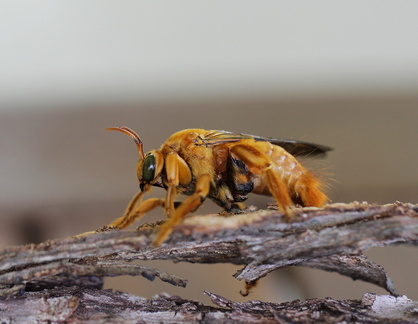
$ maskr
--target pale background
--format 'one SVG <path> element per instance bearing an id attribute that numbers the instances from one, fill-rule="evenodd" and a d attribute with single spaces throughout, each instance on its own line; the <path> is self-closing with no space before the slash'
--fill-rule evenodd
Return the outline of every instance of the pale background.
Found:
<path id="1" fill-rule="evenodd" d="M 42 1 L 5 1 L 0 6 L 0 247 L 68 236 L 100 227 L 120 215 L 138 187 L 134 169 L 137 157 L 135 147 L 130 139 L 120 134 L 105 132 L 105 127 L 126 125 L 136 130 L 144 141 L 146 151 L 157 147 L 173 132 L 186 128 L 219 129 L 317 142 L 334 148 L 327 158 L 315 164 L 330 186 L 329 196 L 336 202 L 364 201 L 380 203 L 399 201 L 418 203 L 418 26 L 416 2 L 357 1 L 345 2 L 209 2 L 74 1 L 68 2 Z M 160 267 L 190 280 L 188 288 L 174 288 L 157 280 L 152 283 L 141 277 L 109 279 L 106 286 L 148 297 L 163 291 L 211 303 L 201 292 L 208 290 L 236 300 L 246 300 L 237 293 L 244 285 L 231 277 L 239 267 L 231 265 L 201 265 L 149 262 L 142 264 Z M 310 297 L 359 298 L 367 291 L 383 293 L 382 289 L 326 272 L 300 268 L 275 271 L 261 281 L 260 286 L 249 298 L 275 302 Z M 391 247 L 369 251 L 368 255 L 388 270 L 400 292 L 418 299 L 416 274 L 418 251 L 411 247 Z M 220 211 L 216 205 L 208 201 L 199 213 Z M 271 200 L 253 198 L 250 202 L 261 207 Z M 163 218 L 162 212 L 156 212 L 153 217 Z"/>

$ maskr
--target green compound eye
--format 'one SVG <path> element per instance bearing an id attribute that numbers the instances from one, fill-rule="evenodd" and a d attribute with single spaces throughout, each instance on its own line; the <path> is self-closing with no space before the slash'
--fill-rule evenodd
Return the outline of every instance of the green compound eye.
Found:
<path id="1" fill-rule="evenodd" d="M 148 155 L 147 155 L 144 160 L 142 176 L 143 181 L 150 182 L 154 180 L 155 178 L 156 160 L 154 155 L 152 154 Z"/>

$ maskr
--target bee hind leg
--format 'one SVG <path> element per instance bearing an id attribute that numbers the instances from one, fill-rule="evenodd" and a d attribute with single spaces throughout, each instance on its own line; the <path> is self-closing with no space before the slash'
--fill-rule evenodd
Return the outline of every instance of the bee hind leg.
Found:
<path id="1" fill-rule="evenodd" d="M 187 214 L 196 210 L 203 202 L 209 193 L 211 181 L 210 175 L 207 174 L 203 175 L 197 180 L 195 192 L 184 200 L 175 210 L 172 215 L 161 227 L 153 244 L 157 246 L 161 245 L 172 231 L 175 226 L 182 222 L 182 221 Z"/>
<path id="2" fill-rule="evenodd" d="M 231 151 L 240 159 L 245 163 L 249 170 L 255 174 L 265 174 L 269 190 L 271 194 L 277 202 L 281 210 L 285 213 L 286 219 L 288 221 L 292 218 L 292 214 L 289 208 L 292 202 L 288 189 L 286 185 L 278 173 L 273 170 L 273 161 L 266 155 L 253 145 L 247 144 L 237 144 L 231 148 Z"/>

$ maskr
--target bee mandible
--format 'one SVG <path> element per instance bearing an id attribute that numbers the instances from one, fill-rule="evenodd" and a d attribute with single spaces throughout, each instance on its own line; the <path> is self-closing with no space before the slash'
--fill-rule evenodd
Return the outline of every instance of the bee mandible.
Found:
<path id="1" fill-rule="evenodd" d="M 294 204 L 319 207 L 325 204 L 328 198 L 323 191 L 321 182 L 295 158 L 299 156 L 323 155 L 331 149 L 326 146 L 299 141 L 269 138 L 240 133 L 217 130 L 188 129 L 177 132 L 169 137 L 159 150 L 153 150 L 144 155 L 142 141 L 134 131 L 125 126 L 107 128 L 129 135 L 136 143 L 139 155 L 136 169 L 140 190 L 131 200 L 123 216 L 115 220 L 109 227 L 124 229 L 148 212 L 159 206 L 163 207 L 168 219 L 161 227 L 153 244 L 158 245 L 164 242 L 175 226 L 179 224 L 187 214 L 196 210 L 208 197 L 228 212 L 238 212 L 244 208 L 242 202 L 247 199 L 249 193 L 271 196 L 275 199 L 279 207 L 289 219 L 291 214 L 288 207 Z M 150 192 L 153 186 L 167 189 L 165 198 L 152 198 L 142 201 L 144 194 Z M 179 204 L 174 200 L 180 193 L 189 196 Z"/>

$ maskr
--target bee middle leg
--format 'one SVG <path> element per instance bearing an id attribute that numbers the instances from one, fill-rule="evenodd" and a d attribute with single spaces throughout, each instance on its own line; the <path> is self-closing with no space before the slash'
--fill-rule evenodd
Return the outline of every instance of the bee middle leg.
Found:
<path id="1" fill-rule="evenodd" d="M 174 227 L 180 223 L 188 213 L 195 211 L 203 202 L 209 193 L 211 181 L 210 175 L 206 174 L 203 175 L 197 180 L 195 192 L 184 200 L 174 211 L 172 215 L 161 227 L 153 244 L 157 246 L 161 245 L 172 231 Z"/>

